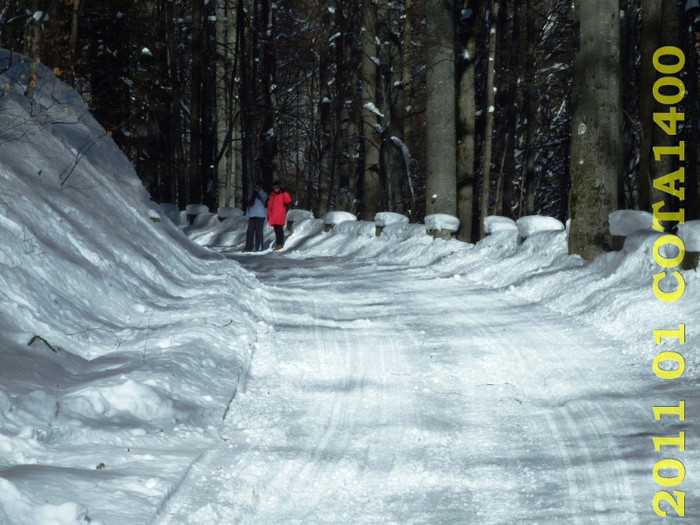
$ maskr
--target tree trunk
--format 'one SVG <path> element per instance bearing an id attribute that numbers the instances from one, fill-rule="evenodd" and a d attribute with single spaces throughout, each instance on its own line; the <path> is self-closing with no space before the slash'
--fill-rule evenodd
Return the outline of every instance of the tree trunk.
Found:
<path id="1" fill-rule="evenodd" d="M 526 128 L 525 159 L 522 170 L 521 185 L 521 195 L 518 208 L 518 217 L 534 214 L 535 210 L 535 193 L 536 189 L 535 164 L 535 146 L 537 123 L 537 99 L 535 83 L 535 76 L 536 60 L 535 56 L 536 48 L 535 11 L 532 4 L 534 0 L 527 0 L 526 8 L 527 26 L 527 53 L 525 79 L 524 113 L 527 121 Z"/>
<path id="2" fill-rule="evenodd" d="M 169 140 L 169 160 L 172 185 L 171 193 L 174 201 L 181 209 L 188 203 L 187 177 L 184 162 L 185 157 L 183 140 L 184 128 L 180 104 L 183 94 L 178 66 L 178 55 L 174 24 L 175 20 L 174 6 L 172 2 L 166 1 L 164 5 L 168 63 L 169 67 L 169 82 L 172 87 L 169 102 L 169 113 L 167 125 Z"/>
<path id="3" fill-rule="evenodd" d="M 273 181 L 279 177 L 276 171 L 275 161 L 277 154 L 277 132 L 275 128 L 275 97 L 273 91 L 274 87 L 274 66 L 275 62 L 273 40 L 273 24 L 272 20 L 273 12 L 270 5 L 270 0 L 259 0 L 260 10 L 260 16 L 257 26 L 265 28 L 261 35 L 262 39 L 260 60 L 261 66 L 260 74 L 261 94 L 263 100 L 260 148 L 259 154 L 260 158 L 262 179 L 266 184 L 271 185 Z"/>
<path id="4" fill-rule="evenodd" d="M 319 191 L 318 214 L 321 218 L 329 209 L 332 158 L 330 130 L 331 108 L 330 84 L 331 77 L 329 49 L 319 49 L 319 102 L 318 111 L 319 117 L 318 138 L 319 146 Z M 324 10 L 324 17 L 327 24 L 330 20 L 328 10 Z"/>
<path id="5" fill-rule="evenodd" d="M 71 19 L 71 27 L 69 43 L 69 55 L 67 58 L 69 61 L 69 66 L 66 70 L 66 81 L 69 85 L 74 86 L 75 75 L 77 68 L 78 35 L 80 0 L 73 0 L 72 4 Z"/>
<path id="6" fill-rule="evenodd" d="M 696 102 L 700 94 L 698 90 L 700 78 L 700 72 L 698 67 L 700 44 L 700 32 L 695 30 L 700 28 L 700 19 L 693 17 L 690 10 L 685 17 L 685 25 L 680 28 L 681 46 L 686 58 L 686 67 L 685 83 L 687 91 L 686 118 L 686 123 L 695 123 L 700 122 L 700 111 Z M 697 220 L 700 216 L 700 186 L 698 182 L 698 177 L 693 175 L 698 173 L 698 149 L 699 143 L 698 136 L 700 131 L 697 126 L 689 125 L 684 128 L 683 136 L 686 146 L 686 196 L 685 203 L 686 213 L 685 220 Z M 696 6 L 694 16 L 700 15 L 700 6 Z M 697 21 L 692 23 L 693 18 Z"/>
<path id="7" fill-rule="evenodd" d="M 491 17 L 489 35 L 489 54 L 487 72 L 486 95 L 485 105 L 487 110 L 484 137 L 484 147 L 482 159 L 482 183 L 480 205 L 479 238 L 485 238 L 484 223 L 489 211 L 490 187 L 490 167 L 492 159 L 494 122 L 495 118 L 495 71 L 498 21 L 499 11 L 499 0 L 491 0 Z"/>
<path id="8" fill-rule="evenodd" d="M 641 66 L 639 72 L 639 116 L 641 128 L 640 154 L 639 165 L 639 208 L 651 212 L 653 168 L 652 140 L 654 125 L 652 118 L 654 107 L 652 88 L 656 74 L 652 64 L 653 53 L 659 48 L 661 30 L 662 10 L 662 4 L 656 0 L 642 0 L 642 22 L 640 44 Z"/>
<path id="9" fill-rule="evenodd" d="M 611 249 L 608 218 L 609 213 L 615 210 L 618 202 L 618 182 L 622 169 L 621 102 L 620 83 L 619 3 L 614 0 L 587 0 L 578 4 L 575 21 L 579 29 L 579 48 L 575 61 L 571 156 L 571 185 L 570 202 L 571 226 L 569 238 L 569 251 L 590 260 L 603 251 Z"/>
<path id="10" fill-rule="evenodd" d="M 457 204 L 457 215 L 460 221 L 460 228 L 456 237 L 466 243 L 473 240 L 474 188 L 476 100 L 475 91 L 475 69 L 474 64 L 476 49 L 476 34 L 473 22 L 466 30 L 468 32 L 462 58 L 463 62 L 461 75 L 459 81 L 459 88 L 457 100 L 458 130 L 459 135 L 457 145 L 457 183 L 458 187 Z M 462 0 L 462 9 L 466 9 L 471 2 L 468 0 Z"/>
<path id="11" fill-rule="evenodd" d="M 217 165 L 218 207 L 233 206 L 237 202 L 236 179 L 237 164 L 235 152 L 236 150 L 234 126 L 234 113 L 236 105 L 234 95 L 234 79 L 236 75 L 236 41 L 234 0 L 222 0 L 217 11 L 216 22 L 217 41 L 219 60 L 217 64 L 218 73 L 216 86 L 217 90 L 216 100 L 217 146 Z"/>
<path id="12" fill-rule="evenodd" d="M 450 2 L 427 2 L 426 7 L 428 52 L 427 61 L 426 145 L 426 214 L 440 213 L 457 216 L 456 181 L 456 119 L 454 34 L 453 21 L 453 10 Z"/>
<path id="13" fill-rule="evenodd" d="M 242 184 L 241 197 L 245 198 L 251 189 L 250 184 L 255 176 L 254 166 L 255 152 L 255 109 L 254 105 L 257 94 L 256 84 L 254 80 L 254 45 L 249 17 L 246 13 L 245 6 L 246 0 L 238 0 L 236 17 L 237 37 L 238 43 L 237 47 L 240 64 L 240 97 L 241 153 L 241 178 Z"/>
<path id="14" fill-rule="evenodd" d="M 380 164 L 380 155 L 379 136 L 375 127 L 379 125 L 378 116 L 368 107 L 376 108 L 378 74 L 376 61 L 377 57 L 377 46 L 375 41 L 377 22 L 376 4 L 371 0 L 364 0 L 363 6 L 362 59 L 362 81 L 364 168 L 363 193 L 363 219 L 372 221 L 379 210 L 379 204 L 381 199 Z"/>
<path id="15" fill-rule="evenodd" d="M 412 170 L 411 168 L 413 160 L 412 150 L 413 146 L 412 114 L 413 101 L 412 48 L 413 18 L 412 12 L 413 6 L 413 0 L 405 0 L 406 16 L 405 14 L 402 48 L 402 107 L 403 105 L 402 132 L 403 142 L 406 146 L 407 150 L 407 154 L 404 160 L 405 164 L 404 171 L 408 193 L 404 200 L 407 204 L 408 208 L 405 210 L 410 217 L 414 217 L 416 210 L 415 196 L 413 190 Z"/>
<path id="16" fill-rule="evenodd" d="M 202 143 L 201 123 L 202 109 L 202 71 L 203 65 L 202 58 L 202 26 L 203 0 L 193 0 L 192 9 L 192 56 L 191 79 L 190 122 L 190 152 L 188 176 L 188 193 L 185 198 L 190 203 L 202 203 L 201 147 Z"/>

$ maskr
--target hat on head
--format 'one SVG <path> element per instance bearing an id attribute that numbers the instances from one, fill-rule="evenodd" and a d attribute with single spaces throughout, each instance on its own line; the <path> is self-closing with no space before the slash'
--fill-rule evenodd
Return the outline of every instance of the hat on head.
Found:
<path id="1" fill-rule="evenodd" d="M 279 182 L 278 180 L 273 182 L 272 187 L 279 186 L 281 186 L 280 180 Z"/>

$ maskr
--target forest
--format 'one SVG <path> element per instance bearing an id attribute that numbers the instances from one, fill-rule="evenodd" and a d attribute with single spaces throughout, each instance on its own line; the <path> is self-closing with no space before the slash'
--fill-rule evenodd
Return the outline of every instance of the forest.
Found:
<path id="1" fill-rule="evenodd" d="M 294 205 L 320 216 L 331 210 L 346 210 L 367 221 L 381 211 L 399 212 L 418 222 L 429 214 L 444 213 L 460 218 L 459 240 L 472 241 L 484 237 L 483 218 L 490 214 L 515 218 L 537 213 L 571 221 L 569 250 L 588 259 L 612 248 L 607 215 L 616 208 L 652 211 L 659 229 L 671 231 L 676 223 L 698 219 L 698 91 L 700 52 L 700 1 L 689 0 L 153 0 L 4 0 L 0 6 L 0 46 L 17 53 L 17 59 L 42 63 L 81 94 L 95 117 L 131 160 L 154 202 L 242 208 L 254 182 L 280 180 L 293 195 Z"/>

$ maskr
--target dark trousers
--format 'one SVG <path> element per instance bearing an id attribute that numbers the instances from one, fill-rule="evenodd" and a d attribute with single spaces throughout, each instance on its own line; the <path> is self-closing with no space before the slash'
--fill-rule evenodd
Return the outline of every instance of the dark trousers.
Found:
<path id="1" fill-rule="evenodd" d="M 275 233 L 276 245 L 283 245 L 285 240 L 284 233 L 284 226 L 280 225 L 274 225 L 273 228 Z"/>
<path id="2" fill-rule="evenodd" d="M 250 251 L 254 250 L 259 252 L 263 247 L 263 229 L 265 218 L 263 217 L 249 217 L 246 237 L 245 250 Z"/>

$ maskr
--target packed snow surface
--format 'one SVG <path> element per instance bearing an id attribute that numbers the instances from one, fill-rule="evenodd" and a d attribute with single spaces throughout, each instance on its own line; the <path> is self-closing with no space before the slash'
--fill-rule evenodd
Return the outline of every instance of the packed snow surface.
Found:
<path id="1" fill-rule="evenodd" d="M 688 524 L 700 521 L 698 493 L 698 359 L 700 298 L 696 271 L 677 269 L 687 285 L 682 299 L 668 304 L 653 293 L 655 232 L 638 231 L 627 237 L 623 249 L 588 262 L 567 253 L 566 229 L 537 227 L 521 244 L 517 230 L 495 231 L 477 245 L 431 238 L 422 224 L 391 223 L 376 237 L 374 222 L 346 221 L 324 233 L 324 219 L 299 218 L 282 251 L 272 252 L 270 227 L 263 253 L 241 254 L 247 219 L 235 212 L 223 218 L 204 211 L 190 225 L 179 210 L 151 203 L 133 170 L 78 97 L 42 67 L 35 91 L 27 84 L 28 64 L 18 55 L 0 52 L 0 273 L 0 519 L 2 525 L 298 523 L 657 524 L 652 501 L 659 490 L 687 492 L 684 509 Z M 683 354 L 685 371 L 678 380 L 660 379 L 652 367 L 661 349 Z M 656 345 L 653 329 L 675 329 L 685 323 L 685 344 L 668 338 Z M 677 407 L 682 399 L 687 407 L 684 421 L 667 414 L 654 419 L 654 407 Z M 677 436 L 684 431 L 688 446 L 654 445 L 654 436 Z M 678 361 L 657 359 L 657 369 L 672 375 Z M 683 462 L 683 477 L 677 469 L 657 462 L 667 457 Z M 660 509 L 675 515 L 666 501 Z"/>

